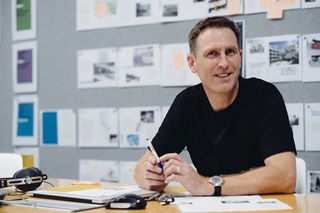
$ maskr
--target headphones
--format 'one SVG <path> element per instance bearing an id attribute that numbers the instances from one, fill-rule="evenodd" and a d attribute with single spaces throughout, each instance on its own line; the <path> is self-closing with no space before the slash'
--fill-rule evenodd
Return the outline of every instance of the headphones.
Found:
<path id="1" fill-rule="evenodd" d="M 43 174 L 41 170 L 35 167 L 29 167 L 31 168 L 22 169 L 16 172 L 15 173 L 12 178 L 0 178 L 0 188 L 8 187 L 10 186 L 14 186 L 19 190 L 24 192 L 29 191 L 35 190 L 37 188 L 42 184 L 43 180 L 45 180 L 49 177 L 45 174 Z"/>

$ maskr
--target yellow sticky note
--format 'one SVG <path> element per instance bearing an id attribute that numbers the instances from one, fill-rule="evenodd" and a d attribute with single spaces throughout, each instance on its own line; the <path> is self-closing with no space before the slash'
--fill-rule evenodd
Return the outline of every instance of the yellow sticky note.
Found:
<path id="1" fill-rule="evenodd" d="M 23 168 L 35 167 L 34 166 L 34 155 L 28 154 L 22 154 L 23 162 Z"/>
<path id="2" fill-rule="evenodd" d="M 267 18 L 270 19 L 282 19 L 283 17 L 283 8 L 284 6 L 282 2 L 270 2 L 268 7 Z"/>
<path id="3" fill-rule="evenodd" d="M 182 67 L 185 65 L 184 56 L 183 52 L 175 52 L 177 53 L 173 53 L 172 56 L 172 66 L 174 70 Z"/>
<path id="4" fill-rule="evenodd" d="M 106 3 L 97 3 L 96 6 L 96 17 L 98 18 L 102 18 L 106 16 L 107 14 L 107 7 Z"/>
<path id="5" fill-rule="evenodd" d="M 230 15 L 240 14 L 241 12 L 241 0 L 235 0 L 231 1 L 228 1 L 227 10 L 227 14 Z"/>

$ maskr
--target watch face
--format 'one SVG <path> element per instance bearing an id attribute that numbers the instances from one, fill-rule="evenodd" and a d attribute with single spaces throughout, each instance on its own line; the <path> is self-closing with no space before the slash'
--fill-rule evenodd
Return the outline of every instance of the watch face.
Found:
<path id="1" fill-rule="evenodd" d="M 222 185 L 223 181 L 223 179 L 219 176 L 214 176 L 210 178 L 210 182 L 214 185 Z"/>

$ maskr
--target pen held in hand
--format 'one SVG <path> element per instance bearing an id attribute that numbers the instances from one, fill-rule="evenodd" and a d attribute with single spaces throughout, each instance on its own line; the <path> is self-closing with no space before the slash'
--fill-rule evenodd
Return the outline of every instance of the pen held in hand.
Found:
<path id="1" fill-rule="evenodd" d="M 156 160 L 159 167 L 163 170 L 163 164 L 161 163 L 159 158 L 151 142 L 150 143 L 149 147 L 152 153 Z M 149 140 L 148 138 L 147 141 Z"/>

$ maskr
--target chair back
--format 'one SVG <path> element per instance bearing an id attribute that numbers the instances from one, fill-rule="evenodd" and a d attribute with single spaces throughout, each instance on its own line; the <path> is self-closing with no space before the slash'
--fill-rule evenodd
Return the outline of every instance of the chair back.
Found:
<path id="1" fill-rule="evenodd" d="M 0 178 L 13 177 L 14 173 L 23 168 L 23 160 L 21 155 L 16 153 L 0 153 Z"/>
<path id="2" fill-rule="evenodd" d="M 298 194 L 306 194 L 307 189 L 307 185 L 306 174 L 307 176 L 306 164 L 304 160 L 300 158 L 296 158 L 296 173 L 297 177 L 296 182 L 296 188 L 295 192 Z"/>

